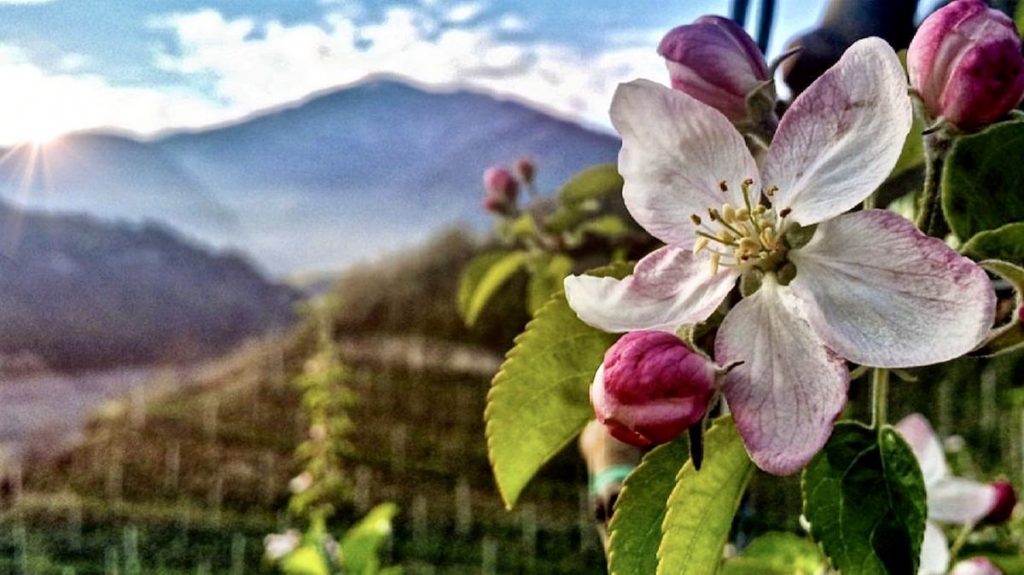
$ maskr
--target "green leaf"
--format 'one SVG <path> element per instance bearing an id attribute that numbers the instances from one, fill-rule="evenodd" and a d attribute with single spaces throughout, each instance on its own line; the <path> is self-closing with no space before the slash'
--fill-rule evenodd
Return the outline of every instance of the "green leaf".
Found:
<path id="1" fill-rule="evenodd" d="M 1024 295 L 1024 267 L 1019 266 L 1005 261 L 995 260 L 985 260 L 978 263 L 981 267 L 1004 278 L 1012 284 L 1019 295 Z"/>
<path id="2" fill-rule="evenodd" d="M 569 307 L 564 295 L 558 295 L 542 307 L 520 335 L 492 383 L 485 412 L 488 452 L 499 490 L 507 507 L 512 508 L 525 486 L 543 465 L 569 443 L 594 415 L 588 399 L 588 389 L 606 351 L 619 336 L 604 333 L 583 323 Z M 628 264 L 617 264 L 590 273 L 600 276 L 626 277 L 633 267 Z"/>
<path id="3" fill-rule="evenodd" d="M 818 547 L 813 542 L 791 533 L 769 532 L 755 539 L 743 552 L 741 556 L 727 560 L 723 565 L 720 575 L 818 575 L 824 571 L 827 564 Z"/>
<path id="4" fill-rule="evenodd" d="M 1014 15 L 1015 24 L 1019 34 L 1024 36 L 1024 2 L 1019 2 L 1016 7 Z"/>
<path id="5" fill-rule="evenodd" d="M 716 573 L 722 561 L 722 552 L 728 538 L 732 522 L 746 487 L 755 469 L 731 418 L 727 417 L 717 421 L 705 435 L 705 458 L 700 472 L 695 470 L 691 461 L 687 461 L 680 471 L 667 504 L 667 511 L 662 527 L 663 536 L 658 551 L 659 563 L 657 573 L 661 575 L 706 575 Z"/>
<path id="6" fill-rule="evenodd" d="M 280 563 L 280 569 L 287 575 L 331 575 L 327 561 L 318 545 L 312 544 L 305 544 L 292 552 L 283 558 Z"/>
<path id="7" fill-rule="evenodd" d="M 379 553 L 384 544 L 391 535 L 392 531 L 392 521 L 398 509 L 394 503 L 385 503 L 375 507 L 358 523 L 347 531 L 340 543 L 340 553 L 345 572 L 354 575 L 375 575 L 380 569 Z"/>
<path id="8" fill-rule="evenodd" d="M 1024 221 L 1024 162 L 1020 162 L 1020 150 L 1024 149 L 1024 122 L 1006 122 L 991 127 L 977 134 L 959 138 L 946 160 L 942 178 L 942 202 L 944 212 L 952 230 L 961 239 L 971 238 L 980 232 L 999 228 L 1007 224 Z"/>
<path id="9" fill-rule="evenodd" d="M 467 326 L 473 326 L 491 299 L 505 283 L 515 276 L 527 263 L 528 253 L 520 251 L 503 251 L 484 254 L 471 261 L 462 274 L 457 299 L 459 310 Z"/>
<path id="10" fill-rule="evenodd" d="M 605 215 L 587 221 L 583 223 L 577 228 L 576 232 L 582 236 L 588 234 L 594 235 L 614 241 L 624 236 L 629 233 L 629 229 L 622 219 L 614 215 Z"/>
<path id="11" fill-rule="evenodd" d="M 980 232 L 974 236 L 965 244 L 961 250 L 963 254 L 977 261 L 991 259 L 1002 260 L 1019 265 L 1024 265 L 1024 222 L 1008 224 L 997 229 Z"/>
<path id="12" fill-rule="evenodd" d="M 623 180 L 618 173 L 616 164 L 604 164 L 588 168 L 579 173 L 567 182 L 560 191 L 558 196 L 561 203 L 565 205 L 578 205 L 590 200 L 600 200 L 609 195 L 622 192 Z"/>
<path id="13" fill-rule="evenodd" d="M 1016 292 L 1014 314 L 1010 322 L 990 332 L 984 343 L 970 354 L 974 356 L 990 357 L 1016 352 L 1024 348 L 1024 324 L 1021 320 L 1019 311 L 1024 305 L 1024 268 L 1002 260 L 985 260 L 978 263 L 981 267 L 1004 278 L 1012 284 Z"/>
<path id="14" fill-rule="evenodd" d="M 888 426 L 877 431 L 855 423 L 839 423 L 824 448 L 811 462 L 803 473 L 804 514 L 811 524 L 811 534 L 821 545 L 835 567 L 845 575 L 902 575 L 916 573 L 926 520 L 925 489 L 920 469 L 912 451 L 896 430 Z"/>
<path id="15" fill-rule="evenodd" d="M 666 511 L 667 501 L 676 483 L 675 478 L 688 456 L 687 441 L 682 437 L 674 442 L 657 447 L 646 455 L 640 465 L 626 478 L 616 504 L 614 514 L 609 525 L 609 573 L 613 575 L 654 574 L 658 564 L 657 552 L 661 541 L 661 527 Z"/>
<path id="16" fill-rule="evenodd" d="M 922 133 L 926 127 L 919 114 L 913 114 L 912 126 L 906 138 L 900 155 L 888 178 L 890 180 L 898 177 L 911 169 L 920 169 L 924 163 L 924 140 Z M 899 55 L 905 68 L 906 50 L 901 50 Z"/>
<path id="17" fill-rule="evenodd" d="M 545 253 L 531 261 L 531 274 L 528 286 L 527 299 L 528 309 L 532 316 L 562 288 L 564 278 L 572 272 L 573 260 L 564 254 L 556 254 L 552 255 Z"/>

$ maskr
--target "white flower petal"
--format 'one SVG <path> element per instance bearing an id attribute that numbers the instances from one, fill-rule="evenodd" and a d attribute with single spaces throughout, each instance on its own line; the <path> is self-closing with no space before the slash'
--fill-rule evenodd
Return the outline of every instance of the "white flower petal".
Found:
<path id="1" fill-rule="evenodd" d="M 950 555 L 947 540 L 942 530 L 936 525 L 929 521 L 926 525 L 921 551 L 918 575 L 945 575 L 950 559 Z"/>
<path id="2" fill-rule="evenodd" d="M 927 488 L 928 516 L 930 520 L 947 523 L 964 524 L 977 522 L 990 512 L 996 500 L 996 492 L 992 486 L 972 480 L 954 477 L 947 477 Z"/>
<path id="3" fill-rule="evenodd" d="M 897 161 L 912 123 L 912 111 L 905 74 L 896 55 L 888 44 L 877 38 L 869 38 L 857 42 L 847 50 L 839 62 L 820 77 L 794 101 L 783 117 L 765 160 L 763 175 L 764 186 L 778 186 L 773 203 L 778 210 L 792 209 L 792 219 L 804 225 L 814 224 L 849 210 L 869 195 L 884 181 Z"/>
<path id="4" fill-rule="evenodd" d="M 921 469 L 926 487 L 934 485 L 947 476 L 949 472 L 944 452 L 941 443 L 926 418 L 919 414 L 914 413 L 905 417 L 894 426 L 912 449 Z"/>
<path id="5" fill-rule="evenodd" d="M 634 274 L 621 280 L 588 276 L 569 276 L 564 280 L 565 293 L 570 306 L 585 323 L 604 331 L 614 333 L 648 329 L 674 332 L 683 325 L 700 322 L 710 316 L 727 295 L 736 281 L 737 273 L 728 267 L 712 275 L 706 259 L 694 255 L 688 250 L 665 247 L 654 252 L 637 263 Z"/>
<path id="6" fill-rule="evenodd" d="M 739 431 L 754 462 L 763 470 L 778 475 L 786 475 L 798 471 L 820 450 L 830 436 L 834 421 L 847 401 L 848 375 L 844 362 L 827 349 L 803 317 L 798 303 L 788 289 L 777 285 L 769 275 L 759 290 L 739 303 L 728 315 L 720 328 L 715 345 L 715 359 L 721 365 L 742 362 L 725 377 L 724 391 Z"/>
<path id="7" fill-rule="evenodd" d="M 668 244 L 686 247 L 693 246 L 695 226 L 689 218 L 693 214 L 706 218 L 708 208 L 717 208 L 726 202 L 743 206 L 741 183 L 746 178 L 754 179 L 755 203 L 759 197 L 758 169 L 741 136 L 725 116 L 716 110 L 683 93 L 646 80 L 638 80 L 618 86 L 611 107 L 611 119 L 623 142 L 617 166 L 625 181 L 623 196 L 630 213 L 649 233 Z M 718 186 L 723 180 L 729 190 L 723 193 Z"/>
<path id="8" fill-rule="evenodd" d="M 844 215 L 820 224 L 809 244 L 789 252 L 789 259 L 797 266 L 797 275 L 790 285 L 798 297 L 807 304 L 808 318 L 823 340 L 841 355 L 858 364 L 881 367 L 904 367 L 926 365 L 956 358 L 971 350 L 986 336 L 994 318 L 995 296 L 990 280 L 982 269 L 947 246 L 940 240 L 924 236 L 910 221 L 885 210 L 868 210 Z"/>

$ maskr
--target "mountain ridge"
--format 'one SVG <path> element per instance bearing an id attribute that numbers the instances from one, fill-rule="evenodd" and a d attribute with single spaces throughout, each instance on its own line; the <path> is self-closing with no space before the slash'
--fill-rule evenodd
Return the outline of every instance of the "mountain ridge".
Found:
<path id="1" fill-rule="evenodd" d="M 80 211 L 108 219 L 157 220 L 209 245 L 242 250 L 275 275 L 336 269 L 410 247 L 446 225 L 486 226 L 490 218 L 480 210 L 480 173 L 490 165 L 529 156 L 537 162 L 540 189 L 553 189 L 578 170 L 598 162 L 614 161 L 619 147 L 617 139 L 514 101 L 468 90 L 428 91 L 391 77 L 378 77 L 353 87 L 331 90 L 224 125 L 198 131 L 179 131 L 144 140 L 91 132 L 70 135 L 43 150 L 47 165 L 62 165 L 57 152 L 89 160 L 78 164 L 83 175 L 68 167 L 39 179 L 31 196 L 19 191 L 18 154 L 0 163 L 0 195 L 27 207 L 59 211 Z"/>

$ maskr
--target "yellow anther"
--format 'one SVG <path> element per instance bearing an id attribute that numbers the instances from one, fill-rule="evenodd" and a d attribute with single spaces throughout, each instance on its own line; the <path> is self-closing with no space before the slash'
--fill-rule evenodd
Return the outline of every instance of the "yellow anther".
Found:
<path id="1" fill-rule="evenodd" d="M 740 252 L 756 254 L 761 251 L 761 244 L 755 240 L 748 237 L 744 237 L 739 240 L 738 248 Z"/>
<path id="2" fill-rule="evenodd" d="M 731 244 L 735 242 L 736 238 L 733 234 L 726 230 L 721 230 L 718 235 L 718 239 L 723 243 L 727 244 Z"/>
<path id="3" fill-rule="evenodd" d="M 741 220 L 746 220 L 750 218 L 750 214 L 749 210 L 745 207 L 741 207 L 735 211 L 735 215 L 736 219 Z"/>
<path id="4" fill-rule="evenodd" d="M 727 203 L 722 205 L 721 212 L 722 218 L 725 222 L 729 223 L 733 223 L 736 219 L 737 210 L 731 205 Z"/>
<path id="5" fill-rule="evenodd" d="M 714 275 L 718 273 L 720 261 L 720 255 L 716 253 L 713 253 L 710 258 L 710 264 L 711 274 Z"/>
<path id="6" fill-rule="evenodd" d="M 696 241 L 693 247 L 693 253 L 697 254 L 708 246 L 710 240 L 705 237 L 699 237 Z"/>
<path id="7" fill-rule="evenodd" d="M 762 216 L 766 213 L 767 209 L 764 205 L 759 205 L 755 207 L 754 212 L 756 216 Z"/>

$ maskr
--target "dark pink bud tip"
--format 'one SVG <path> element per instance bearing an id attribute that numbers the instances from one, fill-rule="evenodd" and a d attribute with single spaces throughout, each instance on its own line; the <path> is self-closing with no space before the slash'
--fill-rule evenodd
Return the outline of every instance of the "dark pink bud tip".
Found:
<path id="1" fill-rule="evenodd" d="M 977 129 L 1001 119 L 1020 102 L 1024 94 L 1024 56 L 1021 52 L 1021 41 L 1012 20 L 1002 13 L 989 7 L 980 0 L 956 0 L 926 18 L 910 45 L 907 58 L 910 80 L 932 118 L 941 117 L 962 129 Z"/>
<path id="2" fill-rule="evenodd" d="M 1002 524 L 1009 520 L 1012 515 L 1017 502 L 1017 498 L 1014 490 L 1012 484 L 1007 481 L 997 481 L 990 484 L 994 489 L 996 494 L 996 498 L 992 508 L 982 521 L 989 524 Z"/>
<path id="3" fill-rule="evenodd" d="M 515 171 L 520 180 L 527 185 L 531 185 L 534 180 L 536 169 L 534 163 L 528 159 L 522 158 L 515 163 Z"/>
<path id="4" fill-rule="evenodd" d="M 626 334 L 606 352 L 604 361 L 596 376 L 590 391 L 591 400 L 597 417 L 616 439 L 640 447 L 669 442 L 703 418 L 715 388 L 716 368 L 710 360 L 692 350 L 671 332 L 641 331 Z"/>
<path id="5" fill-rule="evenodd" d="M 734 122 L 746 120 L 748 115 L 746 97 L 770 78 L 766 61 L 753 40 L 742 28 L 731 20 L 716 16 L 703 16 L 690 25 L 679 26 L 670 31 L 659 44 L 658 53 L 665 59 L 673 87 L 718 110 Z"/>
<path id="6" fill-rule="evenodd" d="M 497 213 L 507 213 L 514 205 L 518 195 L 518 183 L 509 170 L 499 166 L 494 166 L 486 170 L 483 175 L 483 181 L 486 195 L 483 204 L 486 210 Z"/>

